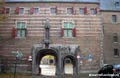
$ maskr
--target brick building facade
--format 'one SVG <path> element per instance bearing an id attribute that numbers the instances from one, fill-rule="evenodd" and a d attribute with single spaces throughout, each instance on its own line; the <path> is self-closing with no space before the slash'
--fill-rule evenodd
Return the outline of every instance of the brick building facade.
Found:
<path id="1" fill-rule="evenodd" d="M 119 37 L 120 29 L 119 31 L 120 21 L 120 1 L 118 0 L 111 0 L 108 2 L 107 0 L 103 2 L 103 0 L 100 1 L 102 2 L 100 6 L 101 6 L 100 10 L 101 9 L 100 13 L 101 11 L 101 15 L 103 20 L 103 24 L 104 28 L 103 27 L 104 31 L 104 40 L 103 44 L 104 42 L 104 48 L 103 46 L 104 50 L 104 63 L 109 64 L 120 64 L 120 54 L 119 47 L 120 49 L 119 45 L 120 47 L 119 42 Z M 107 1 L 108 3 L 106 6 Z"/>
<path id="2" fill-rule="evenodd" d="M 68 45 L 72 44 L 76 44 L 80 46 L 80 53 L 81 61 L 82 63 L 80 67 L 82 71 L 94 71 L 98 70 L 100 66 L 103 62 L 103 49 L 104 47 L 104 54 L 106 51 L 105 59 L 109 59 L 107 55 L 110 53 L 106 53 L 112 48 L 107 47 L 112 45 L 107 43 L 110 43 L 107 41 L 110 33 L 107 31 L 116 31 L 116 29 L 119 33 L 119 29 L 115 28 L 115 29 L 112 28 L 112 24 L 109 25 L 111 14 L 118 14 L 119 16 L 119 11 L 115 12 L 109 11 L 111 12 L 105 11 L 107 10 L 103 11 L 100 7 L 101 7 L 101 1 L 103 4 L 103 1 L 95 0 L 90 0 L 84 1 L 80 0 L 76 1 L 66 1 L 68 0 L 62 1 L 41 1 L 43 0 L 38 1 L 34 1 L 30 0 L 26 1 L 6 0 L 6 14 L 8 17 L 7 21 L 5 22 L 0 23 L 0 34 L 1 38 L 0 43 L 0 49 L 1 47 L 0 54 L 2 58 L 3 56 L 4 63 L 7 67 L 7 71 L 11 72 L 14 65 L 15 59 L 15 55 L 11 52 L 16 51 L 20 51 L 22 52 L 24 56 L 23 55 L 22 61 L 18 61 L 19 64 L 18 67 L 25 70 L 24 72 L 28 72 L 29 70 L 31 73 L 31 62 L 28 61 L 28 58 L 31 54 L 31 50 L 33 45 L 38 44 L 43 44 L 44 24 L 45 20 L 49 18 L 50 26 L 50 35 L 51 40 L 50 44 L 61 44 L 63 45 L 68 44 Z M 115 45 L 119 46 L 119 44 L 118 43 L 113 43 L 113 47 Z M 92 60 L 92 61 L 89 60 L 89 56 L 91 56 Z M 103 35 L 103 25 L 104 27 L 104 31 L 105 35 Z M 113 25 L 117 26 L 120 24 L 114 24 Z M 103 40 L 103 36 L 105 37 L 104 42 Z M 103 47 L 103 41 L 105 46 Z M 105 17 L 107 16 L 108 18 Z"/>

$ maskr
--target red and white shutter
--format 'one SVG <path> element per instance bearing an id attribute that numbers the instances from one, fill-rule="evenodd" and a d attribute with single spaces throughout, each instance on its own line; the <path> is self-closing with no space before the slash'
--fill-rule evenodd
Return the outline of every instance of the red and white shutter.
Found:
<path id="1" fill-rule="evenodd" d="M 85 7 L 84 10 L 84 14 L 86 15 L 88 11 L 87 12 L 87 7 Z"/>
<path id="2" fill-rule="evenodd" d="M 61 28 L 61 37 L 65 36 L 64 35 L 64 28 Z"/>
<path id="3" fill-rule="evenodd" d="M 55 10 L 56 15 L 58 12 L 58 7 L 56 5 Z"/>
<path id="4" fill-rule="evenodd" d="M 30 14 L 33 14 L 34 12 L 34 8 L 32 8 L 34 7 L 30 8 Z"/>
<path id="5" fill-rule="evenodd" d="M 72 14 L 74 14 L 74 7 L 72 7 Z"/>
<path id="6" fill-rule="evenodd" d="M 16 36 L 16 28 L 14 26 L 12 29 L 12 37 L 15 38 Z"/>
<path id="7" fill-rule="evenodd" d="M 98 7 L 96 7 L 95 10 L 95 14 L 99 13 L 98 12 Z"/>
<path id="8" fill-rule="evenodd" d="M 72 30 L 72 33 L 73 37 L 76 37 L 76 30 L 75 26 Z"/>
<path id="9" fill-rule="evenodd" d="M 16 7 L 15 13 L 18 14 L 19 14 L 20 8 L 18 7 Z"/>
<path id="10" fill-rule="evenodd" d="M 5 13 L 5 8 L 3 7 L 0 8 L 0 13 L 3 14 Z"/>

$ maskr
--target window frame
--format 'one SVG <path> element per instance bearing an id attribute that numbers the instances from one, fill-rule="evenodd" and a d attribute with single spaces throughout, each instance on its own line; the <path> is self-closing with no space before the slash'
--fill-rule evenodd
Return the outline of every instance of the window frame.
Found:
<path id="1" fill-rule="evenodd" d="M 56 15 L 56 13 L 54 10 L 54 13 L 55 14 L 51 13 L 51 9 L 54 8 L 54 9 L 55 10 L 57 9 L 54 7 L 50 7 L 50 11 L 50 15 L 55 15 Z"/>
<path id="2" fill-rule="evenodd" d="M 113 41 L 114 43 L 118 43 L 119 39 L 118 37 L 118 33 L 113 33 Z"/>
<path id="3" fill-rule="evenodd" d="M 16 33 L 16 37 L 15 38 L 26 38 L 27 37 L 26 32 L 27 34 L 27 21 L 16 21 L 16 27 L 15 25 Z M 17 29 L 17 23 L 20 22 L 24 22 L 25 24 L 25 28 L 23 29 Z M 22 36 L 18 37 L 17 34 L 17 30 L 25 30 L 25 36 L 23 37 Z"/>
<path id="4" fill-rule="evenodd" d="M 79 8 L 79 13 L 80 15 L 84 15 L 84 8 L 83 8 Z M 81 9 L 82 9 L 83 13 L 80 12 Z"/>
<path id="5" fill-rule="evenodd" d="M 115 15 L 111 15 L 113 16 L 111 17 L 112 23 L 116 24 L 117 22 L 117 15 L 113 14 Z"/>
<path id="6" fill-rule="evenodd" d="M 69 15 L 73 15 L 72 12 L 72 7 L 67 7 L 66 10 L 66 14 Z M 71 14 L 68 14 L 68 9 L 71 9 Z"/>
<path id="7" fill-rule="evenodd" d="M 25 7 L 19 7 L 19 15 L 24 15 L 25 13 Z M 20 13 L 20 9 L 23 8 L 23 14 Z"/>
<path id="8" fill-rule="evenodd" d="M 114 57 L 119 57 L 120 56 L 119 49 L 118 48 L 115 48 L 113 49 L 114 52 L 113 54 L 114 55 Z M 115 51 L 116 50 L 116 51 Z M 116 52 L 116 53 L 115 53 Z"/>
<path id="9" fill-rule="evenodd" d="M 115 2 L 115 6 L 116 8 L 120 8 L 120 2 Z"/>
<path id="10" fill-rule="evenodd" d="M 10 15 L 11 11 L 11 8 L 9 7 L 5 7 L 5 14 Z M 6 13 L 6 9 L 9 8 L 9 13 Z"/>
<path id="11" fill-rule="evenodd" d="M 40 8 L 38 7 L 33 7 L 34 9 L 33 15 L 38 15 L 40 14 Z M 38 8 L 38 13 L 36 14 L 35 12 L 35 8 Z"/>
<path id="12" fill-rule="evenodd" d="M 74 23 L 74 21 L 70 19 L 68 20 L 66 20 L 62 21 L 62 25 L 63 31 L 66 30 L 66 29 L 68 30 L 72 30 L 72 37 L 67 37 L 69 36 L 65 37 L 63 32 L 63 36 L 61 37 L 66 38 L 74 38 L 73 33 L 73 29 L 75 28 Z M 68 29 L 66 28 L 65 30 L 64 27 L 64 23 L 67 22 L 71 22 L 73 24 L 72 28 Z"/>
<path id="13" fill-rule="evenodd" d="M 95 8 L 90 8 L 90 13 L 91 15 L 95 15 L 96 13 L 95 12 Z M 93 12 L 94 12 L 94 13 L 93 14 Z"/>

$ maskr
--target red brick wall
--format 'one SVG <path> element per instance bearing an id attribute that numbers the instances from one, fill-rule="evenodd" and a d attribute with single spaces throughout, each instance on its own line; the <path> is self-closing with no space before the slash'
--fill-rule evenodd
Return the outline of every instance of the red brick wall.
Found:
<path id="1" fill-rule="evenodd" d="M 19 51 L 23 52 L 24 56 L 23 55 L 23 60 L 26 61 L 31 52 L 31 49 L 34 44 L 38 44 L 42 43 L 44 29 L 44 25 L 42 22 L 45 18 L 49 18 L 50 22 L 51 29 L 50 30 L 51 40 L 52 40 L 51 44 L 77 44 L 79 45 L 81 50 L 80 54 L 83 55 L 81 54 L 85 55 L 85 59 L 83 60 L 83 64 L 81 67 L 81 69 L 86 70 L 88 70 L 87 71 L 92 69 L 95 70 L 99 67 L 100 62 L 101 46 L 100 48 L 101 43 L 101 39 L 102 27 L 101 16 L 99 15 L 99 11 L 97 15 L 91 15 L 89 11 L 90 11 L 90 8 L 95 8 L 99 5 L 97 4 L 93 4 L 75 3 L 7 3 L 7 7 L 10 7 L 11 11 L 12 12 L 8 15 L 8 19 L 5 23 L 1 23 L 0 26 L 0 35 L 2 38 L 1 42 L 2 46 L 1 45 L 0 55 L 6 56 L 7 57 L 11 59 L 13 59 L 14 55 L 10 52 L 19 50 Z M 65 20 L 72 20 L 74 21 L 74 25 L 76 28 L 76 37 L 72 38 L 65 38 L 61 37 L 61 33 L 62 21 L 64 21 Z M 16 26 L 15 21 L 17 21 L 21 20 L 21 19 L 27 22 L 27 37 L 25 38 L 15 38 L 15 39 L 11 36 L 12 31 L 12 27 Z M 36 6 L 40 8 L 40 13 L 41 14 L 37 15 L 28 14 L 28 10 L 32 7 L 33 7 Z M 19 15 L 14 13 L 16 6 L 25 7 L 25 14 L 23 15 Z M 53 7 L 57 5 L 58 7 L 58 14 L 56 15 L 51 15 L 50 13 L 49 8 L 53 6 Z M 74 5 L 75 13 L 74 15 L 67 15 L 66 12 L 66 8 L 69 7 L 73 7 Z M 79 12 L 79 8 L 83 8 L 86 6 L 88 9 L 88 14 L 86 15 L 80 15 Z M 93 60 L 91 64 L 88 63 L 88 54 L 92 54 L 93 56 Z M 25 62 L 24 64 L 29 64 Z"/>

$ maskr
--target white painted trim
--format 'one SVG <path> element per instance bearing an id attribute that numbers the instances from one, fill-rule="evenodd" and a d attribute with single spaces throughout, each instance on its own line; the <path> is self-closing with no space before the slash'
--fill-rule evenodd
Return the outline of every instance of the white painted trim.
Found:
<path id="1" fill-rule="evenodd" d="M 40 8 L 37 6 L 33 7 L 34 9 L 37 8 L 38 8 L 38 14 L 35 14 L 33 11 L 33 15 L 35 15 L 35 16 L 40 14 Z"/>
<path id="2" fill-rule="evenodd" d="M 49 11 L 50 15 L 56 15 L 56 13 L 54 14 L 51 13 L 51 8 L 54 8 L 56 11 L 55 7 L 57 6 L 50 6 Z"/>
<path id="3" fill-rule="evenodd" d="M 84 7 L 80 7 L 78 12 L 79 14 L 77 15 L 82 15 L 80 16 L 85 15 L 84 12 Z M 83 14 L 80 14 L 80 9 L 83 9 Z"/>
<path id="4" fill-rule="evenodd" d="M 67 14 L 67 9 L 69 8 L 73 8 L 71 7 L 66 7 L 66 15 L 74 15 L 72 14 Z"/>
<path id="5" fill-rule="evenodd" d="M 25 28 L 27 28 L 27 21 L 24 21 L 24 19 L 22 20 L 16 20 L 15 23 L 15 29 L 16 27 L 18 22 L 25 22 Z"/>
<path id="6" fill-rule="evenodd" d="M 20 10 L 19 12 L 19 16 L 20 15 L 22 15 L 20 16 L 25 15 L 25 7 L 19 7 L 19 9 L 22 8 L 24 9 L 24 13 L 22 14 L 20 14 Z"/>
<path id="7" fill-rule="evenodd" d="M 72 22 L 73 24 L 73 28 L 76 26 L 74 25 L 75 23 L 73 19 L 71 18 L 67 18 L 63 20 L 62 21 L 62 28 L 64 28 L 64 22 Z"/>

